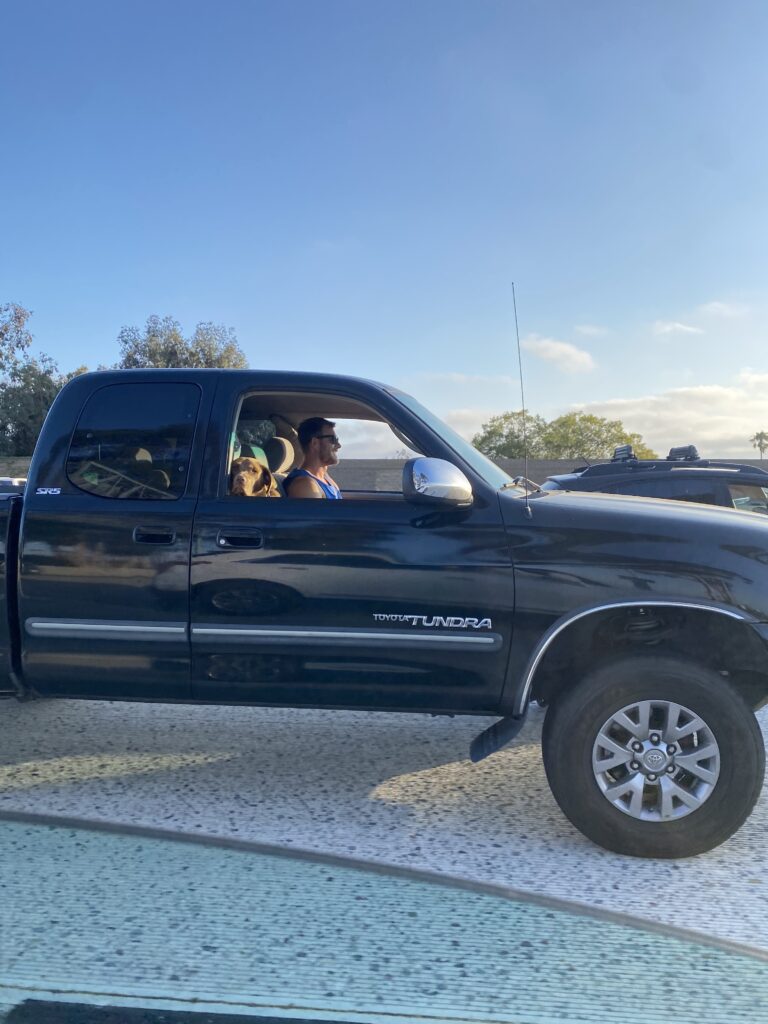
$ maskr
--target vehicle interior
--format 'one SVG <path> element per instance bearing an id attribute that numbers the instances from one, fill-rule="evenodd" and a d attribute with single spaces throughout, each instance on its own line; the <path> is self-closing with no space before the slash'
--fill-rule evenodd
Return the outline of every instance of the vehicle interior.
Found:
<path id="1" fill-rule="evenodd" d="M 91 493 L 110 498 L 138 498 L 171 499 L 178 496 L 185 482 L 174 471 L 178 465 L 179 454 L 175 438 L 148 438 L 143 436 L 128 440 L 118 437 L 114 439 L 102 438 L 95 444 L 73 445 L 67 461 L 67 472 L 70 480 L 77 486 Z"/>
<path id="2" fill-rule="evenodd" d="M 240 404 L 231 435 L 227 461 L 227 473 L 229 478 L 234 460 L 244 456 L 256 458 L 270 470 L 283 498 L 287 496 L 283 484 L 287 475 L 303 461 L 303 454 L 298 437 L 298 427 L 306 418 L 319 417 L 335 422 L 351 421 L 357 424 L 377 424 L 389 429 L 381 432 L 391 436 L 392 445 L 406 446 L 408 457 L 418 453 L 418 448 L 396 427 L 374 409 L 348 396 L 330 394 L 298 392 L 262 392 L 245 395 Z M 393 461 L 393 471 L 387 476 L 391 486 L 354 489 L 343 488 L 345 497 L 371 497 L 401 493 L 401 483 L 393 484 L 399 472 L 399 463 Z"/>

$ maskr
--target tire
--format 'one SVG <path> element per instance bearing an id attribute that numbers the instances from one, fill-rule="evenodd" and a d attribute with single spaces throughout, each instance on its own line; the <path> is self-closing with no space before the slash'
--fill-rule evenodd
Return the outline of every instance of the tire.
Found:
<path id="1" fill-rule="evenodd" d="M 709 668 L 670 657 L 634 656 L 598 666 L 571 689 L 557 696 L 548 709 L 542 736 L 544 765 L 551 789 L 562 811 L 585 836 L 610 851 L 638 857 L 667 858 L 695 856 L 727 840 L 747 819 L 759 795 L 764 775 L 765 749 L 760 729 L 750 706 L 723 676 Z"/>

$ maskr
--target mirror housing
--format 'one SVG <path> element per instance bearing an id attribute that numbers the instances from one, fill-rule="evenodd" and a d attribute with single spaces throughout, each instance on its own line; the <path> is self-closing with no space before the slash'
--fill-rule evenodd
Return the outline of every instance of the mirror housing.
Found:
<path id="1" fill-rule="evenodd" d="M 463 507 L 471 505 L 473 500 L 471 484 L 462 471 L 451 463 L 437 458 L 420 457 L 409 460 L 403 468 L 403 493 L 406 499 L 411 502 Z"/>

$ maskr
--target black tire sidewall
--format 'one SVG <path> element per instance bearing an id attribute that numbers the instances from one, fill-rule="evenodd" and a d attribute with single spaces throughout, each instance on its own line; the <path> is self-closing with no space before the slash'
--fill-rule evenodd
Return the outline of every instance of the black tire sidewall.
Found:
<path id="1" fill-rule="evenodd" d="M 696 855 L 717 846 L 735 832 L 747 818 L 759 796 L 764 774 L 765 751 L 760 729 L 751 708 L 722 675 L 706 667 L 671 658 L 655 656 L 636 656 L 603 664 L 550 706 L 543 730 L 543 753 L 546 773 L 555 799 L 570 821 L 591 840 L 611 851 L 642 857 L 679 857 Z M 712 731 L 720 749 L 720 773 L 714 790 L 699 809 L 670 822 L 643 822 L 614 807 L 598 788 L 592 768 L 592 749 L 599 730 L 617 710 L 636 701 L 648 699 L 675 701 L 700 716 Z"/>

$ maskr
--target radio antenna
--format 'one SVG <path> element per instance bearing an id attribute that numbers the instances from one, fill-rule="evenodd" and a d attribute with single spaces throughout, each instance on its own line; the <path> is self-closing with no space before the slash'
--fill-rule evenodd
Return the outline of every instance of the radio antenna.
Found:
<path id="1" fill-rule="evenodd" d="M 524 514 L 528 518 L 532 518 L 532 512 L 529 501 L 528 480 L 528 455 L 527 432 L 527 417 L 524 390 L 521 350 L 518 322 L 515 285 L 512 280 L 512 294 L 518 359 L 522 408 L 522 419 L 524 462 L 524 479 L 523 483 L 525 494 Z"/>

